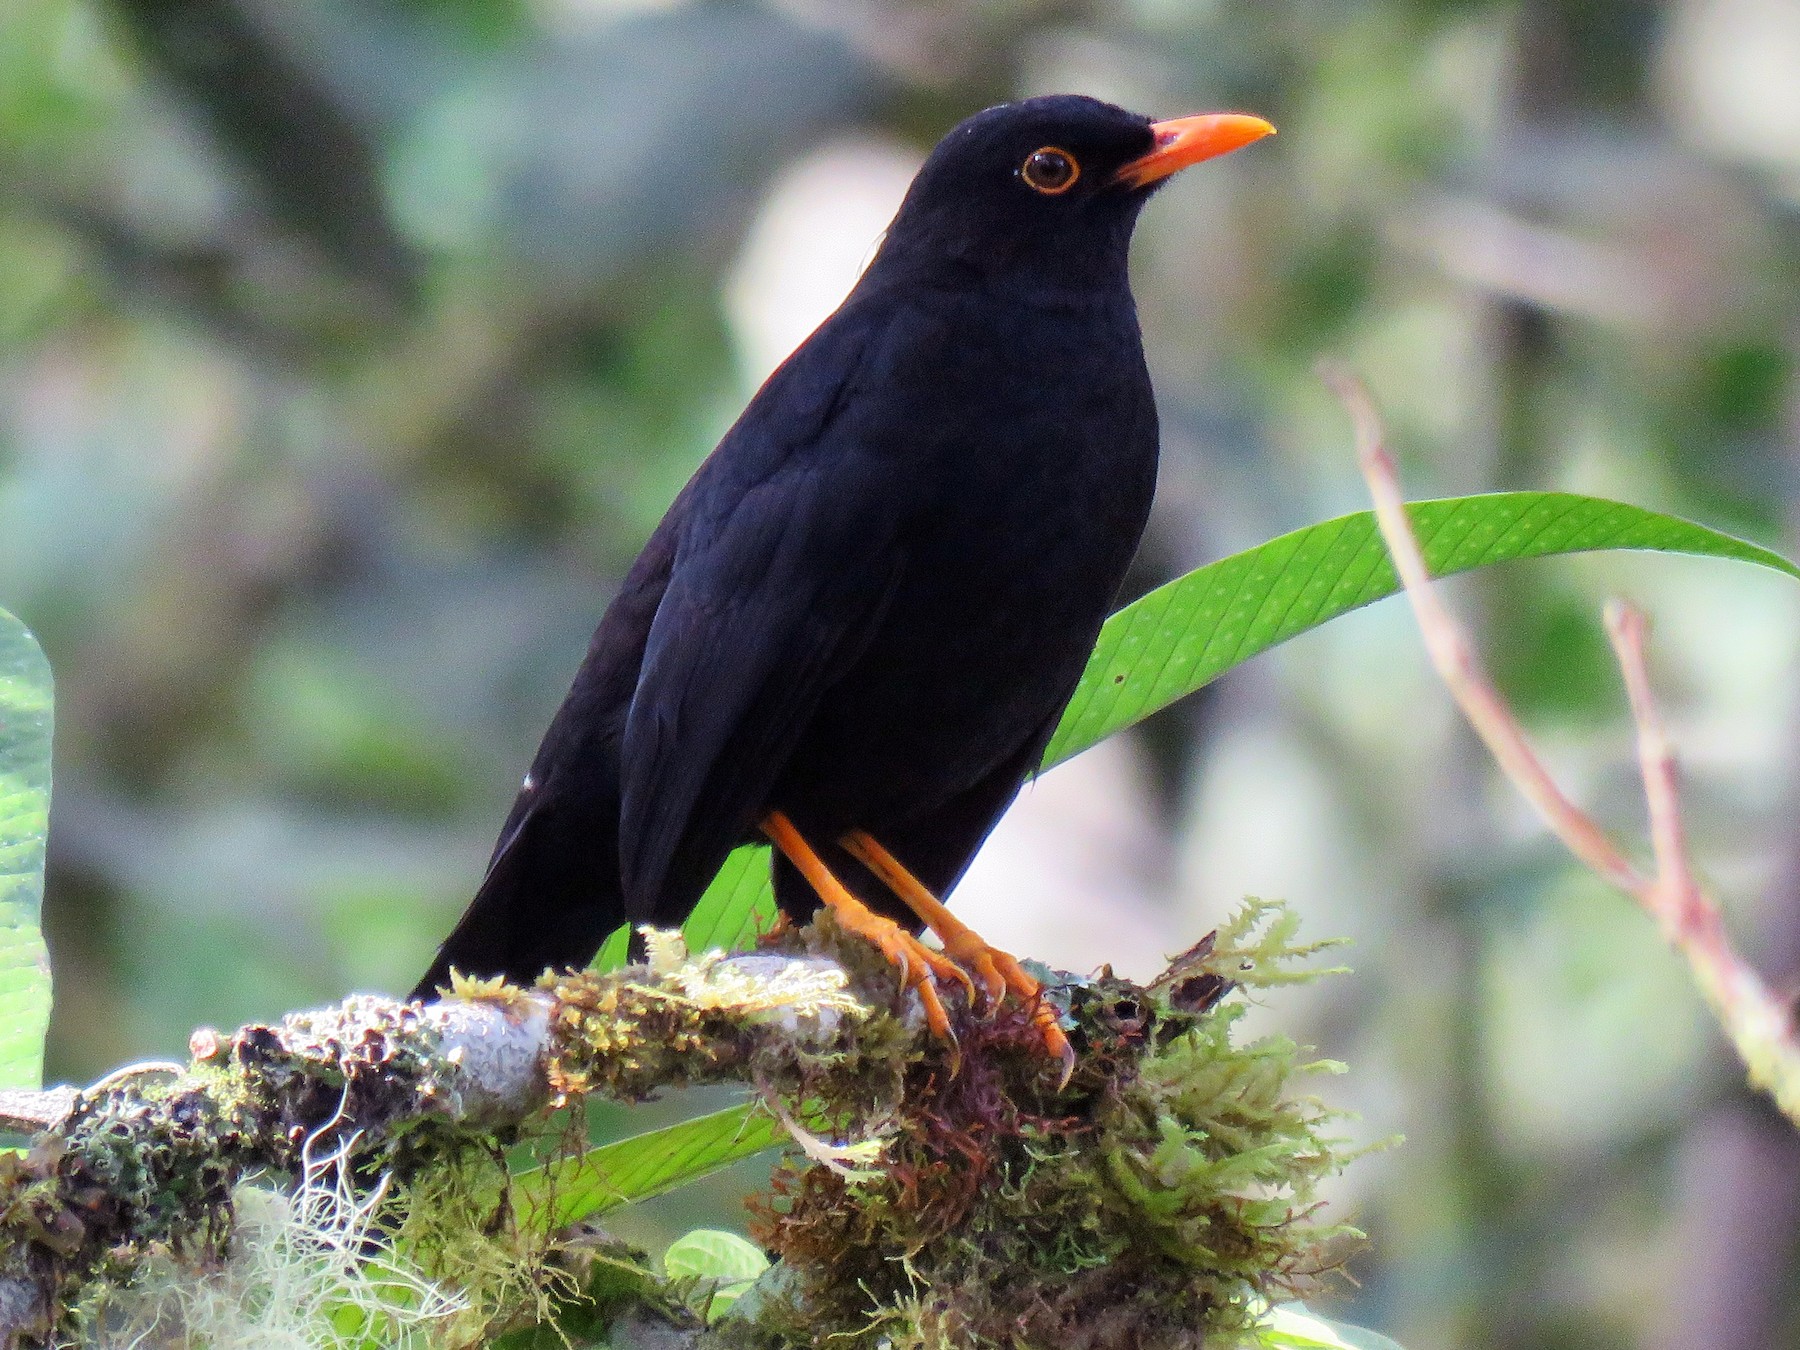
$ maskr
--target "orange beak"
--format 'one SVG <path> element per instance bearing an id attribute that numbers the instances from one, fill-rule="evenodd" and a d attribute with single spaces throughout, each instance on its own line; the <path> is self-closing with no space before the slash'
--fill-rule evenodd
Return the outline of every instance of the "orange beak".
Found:
<path id="1" fill-rule="evenodd" d="M 1149 153 L 1122 166 L 1115 174 L 1115 181 L 1132 188 L 1141 188 L 1197 163 L 1238 149 L 1275 132 L 1275 127 L 1261 117 L 1232 113 L 1215 113 L 1155 122 L 1149 127 L 1155 137 L 1155 146 Z"/>

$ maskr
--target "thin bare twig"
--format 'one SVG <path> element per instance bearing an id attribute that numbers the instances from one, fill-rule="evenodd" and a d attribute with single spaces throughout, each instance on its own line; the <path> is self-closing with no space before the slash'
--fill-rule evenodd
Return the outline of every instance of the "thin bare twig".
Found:
<path id="1" fill-rule="evenodd" d="M 1770 1093 L 1783 1112 L 1800 1127 L 1800 1034 L 1793 1012 L 1732 948 L 1718 906 L 1694 877 L 1683 828 L 1673 755 L 1650 687 L 1645 658 L 1648 624 L 1641 611 L 1617 601 L 1607 606 L 1606 625 L 1622 671 L 1637 733 L 1640 768 L 1648 803 L 1655 874 L 1649 877 L 1633 866 L 1597 823 L 1564 795 L 1530 745 L 1511 710 L 1485 675 L 1467 634 L 1437 595 L 1406 510 L 1396 468 L 1385 448 L 1380 421 L 1363 385 L 1341 367 L 1325 366 L 1320 373 L 1348 410 L 1354 426 L 1358 459 L 1374 502 L 1376 517 L 1437 673 L 1504 773 L 1581 863 L 1644 907 L 1689 964 L 1699 989 L 1747 1067 L 1750 1082 Z"/>
<path id="2" fill-rule="evenodd" d="M 1719 919 L 1717 912 L 1703 894 L 1689 864 L 1673 754 L 1650 687 L 1646 662 L 1646 651 L 1649 623 L 1642 611 L 1623 601 L 1613 600 L 1605 607 L 1605 625 L 1622 673 L 1636 729 L 1640 772 L 1646 795 L 1657 877 L 1637 897 L 1660 920 L 1673 941 L 1684 932 L 1694 932 Z"/>

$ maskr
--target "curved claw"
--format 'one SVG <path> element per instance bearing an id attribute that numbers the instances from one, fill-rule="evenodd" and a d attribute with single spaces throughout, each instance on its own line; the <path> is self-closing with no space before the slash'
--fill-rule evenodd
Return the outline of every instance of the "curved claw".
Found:
<path id="1" fill-rule="evenodd" d="M 957 951 L 954 956 L 960 968 L 970 971 L 980 983 L 982 992 L 982 1005 L 990 1017 L 999 1009 L 1009 989 L 1008 982 L 1002 973 L 997 957 L 1006 957 L 1005 953 L 982 944 L 978 944 L 972 947 Z"/>
<path id="2" fill-rule="evenodd" d="M 920 1001 L 928 1028 L 932 1034 L 947 1042 L 950 1056 L 950 1073 L 953 1078 L 960 1068 L 960 1047 L 934 983 L 931 979 L 921 974 L 917 979 L 906 977 L 905 986 L 914 989 Z"/>
<path id="3" fill-rule="evenodd" d="M 946 940 L 946 952 L 962 966 L 973 969 L 982 981 L 991 1009 L 996 1009 L 1009 992 L 1025 1000 L 1037 999 L 1042 991 L 1039 982 L 1029 975 L 1013 955 L 989 945 L 966 927 Z"/>
<path id="4" fill-rule="evenodd" d="M 1066 1089 L 1072 1078 L 1077 1061 L 1076 1053 L 1063 1030 L 1053 1009 L 1041 999 L 1032 1012 L 1032 1019 L 1047 1051 L 1059 1060 L 1061 1067 L 1057 1086 L 1059 1091 Z"/>
<path id="5" fill-rule="evenodd" d="M 956 978 L 969 988 L 969 997 L 973 1003 L 974 992 L 965 973 L 939 953 L 927 947 L 893 921 L 864 909 L 859 913 L 834 911 L 841 927 L 869 941 L 899 970 L 902 988 L 914 991 L 919 999 L 928 1030 L 949 1045 L 951 1077 L 959 1071 L 961 1060 L 959 1045 L 937 987 L 938 980 Z"/>
<path id="6" fill-rule="evenodd" d="M 940 980 L 955 980 L 963 986 L 966 998 L 971 1008 L 977 1004 L 978 996 L 975 984 L 967 970 L 954 960 L 923 945 L 909 935 L 909 939 L 925 959 L 934 976 Z"/>
<path id="7" fill-rule="evenodd" d="M 871 869 L 946 945 L 943 954 L 928 948 L 896 922 L 867 908 L 829 869 L 783 812 L 770 812 L 761 827 L 778 849 L 793 862 L 844 930 L 871 942 L 899 970 L 902 987 L 917 992 L 930 1033 L 949 1042 L 952 1076 L 960 1068 L 960 1051 L 937 985 L 952 979 L 962 984 L 972 1007 L 977 1003 L 977 979 L 989 1010 L 997 1009 L 1011 993 L 1029 1006 L 1030 1020 L 1046 1052 L 1061 1063 L 1059 1089 L 1069 1082 L 1077 1059 L 1051 1007 L 1043 1000 L 1041 986 L 1011 955 L 992 947 L 956 918 L 892 854 L 865 832 L 853 831 L 840 841 L 847 851 Z"/>
<path id="8" fill-rule="evenodd" d="M 965 928 L 969 942 L 959 941 L 955 954 L 959 962 L 970 965 L 983 974 L 983 982 L 989 986 L 992 1011 L 997 1009 L 1007 993 L 1015 995 L 1030 1008 L 1031 1020 L 1046 1051 L 1061 1063 L 1059 1090 L 1068 1085 L 1076 1063 L 1076 1056 L 1053 1008 L 1044 997 L 1041 983 L 1024 970 L 1019 961 L 1007 952 L 991 947 Z"/>

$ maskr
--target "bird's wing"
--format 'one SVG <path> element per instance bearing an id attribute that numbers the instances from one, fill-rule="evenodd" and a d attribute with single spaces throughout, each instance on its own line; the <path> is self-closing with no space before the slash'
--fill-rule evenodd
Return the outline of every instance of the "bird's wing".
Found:
<path id="1" fill-rule="evenodd" d="M 547 967 L 585 966 L 610 931 L 627 921 L 619 884 L 618 847 L 620 741 L 645 642 L 667 584 L 680 517 L 680 502 L 632 567 L 602 619 L 569 692 L 545 736 L 500 834 L 479 890 L 412 995 L 424 999 L 447 981 L 451 967 L 476 976 L 504 975 L 518 982 L 529 981 Z"/>
<path id="2" fill-rule="evenodd" d="M 720 494 L 729 502 L 689 537 L 699 542 L 679 556 L 652 629 L 626 725 L 622 756 L 621 867 L 626 905 L 635 920 L 669 922 L 687 913 L 731 847 L 755 829 L 756 816 L 825 688 L 863 649 L 879 623 L 902 565 L 893 457 L 865 452 L 828 436 L 745 489 Z"/>

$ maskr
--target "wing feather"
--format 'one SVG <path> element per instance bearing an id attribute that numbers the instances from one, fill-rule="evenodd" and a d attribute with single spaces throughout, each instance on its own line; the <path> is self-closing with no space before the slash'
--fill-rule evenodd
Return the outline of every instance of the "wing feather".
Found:
<path id="1" fill-rule="evenodd" d="M 807 461 L 769 483 L 769 491 L 747 493 L 696 556 L 680 559 L 652 630 L 623 738 L 621 869 L 627 909 L 649 921 L 668 921 L 690 909 L 730 849 L 754 831 L 768 795 L 825 689 L 864 647 L 882 618 L 902 562 L 895 521 L 855 510 L 855 501 L 881 489 L 878 467 L 849 452 L 826 467 Z"/>

